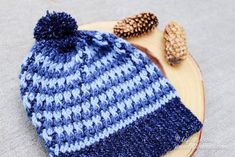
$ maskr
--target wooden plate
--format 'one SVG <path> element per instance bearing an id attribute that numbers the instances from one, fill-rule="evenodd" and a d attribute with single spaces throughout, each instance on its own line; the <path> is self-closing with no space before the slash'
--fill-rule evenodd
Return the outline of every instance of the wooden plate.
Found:
<path id="1" fill-rule="evenodd" d="M 156 64 L 160 67 L 165 75 L 175 87 L 183 102 L 186 106 L 188 108 L 196 115 L 201 122 L 204 122 L 205 99 L 204 98 L 204 88 L 202 76 L 199 68 L 196 62 L 191 55 L 184 61 L 179 65 L 175 67 L 170 66 L 165 60 L 164 55 L 163 33 L 156 29 L 151 32 L 140 37 L 136 38 L 128 39 L 128 41 L 149 55 L 149 56 L 153 61 Z M 181 145 L 177 147 L 172 151 L 168 152 L 164 157 L 189 157 L 193 155 L 197 148 L 199 144 L 202 130 L 192 136 L 186 141 Z M 99 22 L 87 24 L 78 27 L 83 30 L 97 30 L 107 32 L 112 32 L 112 28 L 116 23 L 116 21 L 110 21 L 106 22 Z"/>

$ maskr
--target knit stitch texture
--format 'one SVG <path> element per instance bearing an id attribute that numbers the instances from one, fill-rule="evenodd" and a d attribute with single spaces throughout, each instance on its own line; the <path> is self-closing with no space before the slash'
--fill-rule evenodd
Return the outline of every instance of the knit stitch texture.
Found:
<path id="1" fill-rule="evenodd" d="M 20 87 L 21 95 L 25 109 L 37 132 L 40 137 L 44 142 L 49 155 L 52 157 L 78 157 L 83 156 L 106 157 L 122 157 L 131 156 L 135 157 L 144 156 L 160 156 L 173 149 L 193 134 L 201 129 L 202 125 L 200 121 L 183 105 L 174 88 L 164 76 L 156 65 L 154 65 L 146 55 L 126 41 L 112 34 L 98 31 L 72 31 L 60 30 L 59 36 L 52 32 L 47 32 L 46 28 L 52 30 L 67 29 L 66 26 L 57 29 L 57 21 L 66 20 L 65 24 L 72 24 L 67 28 L 76 27 L 73 20 L 65 13 L 48 13 L 46 17 L 46 22 L 41 19 L 35 29 L 35 39 L 37 40 L 33 47 L 23 62 L 20 75 Z"/>

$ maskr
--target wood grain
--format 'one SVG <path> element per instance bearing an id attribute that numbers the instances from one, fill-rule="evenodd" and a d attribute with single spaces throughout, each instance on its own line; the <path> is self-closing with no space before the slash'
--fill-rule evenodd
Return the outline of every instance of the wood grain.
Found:
<path id="1" fill-rule="evenodd" d="M 128 39 L 128 41 L 149 55 L 153 62 L 158 65 L 165 75 L 173 85 L 176 89 L 186 107 L 190 109 L 197 117 L 202 123 L 204 122 L 205 102 L 204 88 L 202 76 L 199 68 L 196 62 L 190 54 L 186 60 L 179 65 L 175 67 L 170 66 L 165 60 L 164 55 L 163 33 L 157 29 L 156 29 L 151 32 L 142 36 L 135 38 Z M 197 148 L 200 141 L 202 130 L 192 136 L 186 141 L 181 145 L 176 148 L 172 151 L 168 152 L 164 157 L 189 157 L 193 155 Z M 83 30 L 97 30 L 107 32 L 112 32 L 112 28 L 116 23 L 116 21 L 109 21 L 105 22 L 99 22 L 87 24 L 78 27 Z"/>

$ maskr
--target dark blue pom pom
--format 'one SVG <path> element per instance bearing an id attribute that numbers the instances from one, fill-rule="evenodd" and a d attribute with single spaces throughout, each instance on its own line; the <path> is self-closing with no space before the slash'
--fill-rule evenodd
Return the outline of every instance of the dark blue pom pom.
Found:
<path id="1" fill-rule="evenodd" d="M 70 36 L 72 37 L 68 37 L 63 39 L 58 40 L 54 40 L 46 41 L 50 46 L 56 48 L 59 52 L 64 53 L 66 53 L 72 51 L 76 46 L 77 41 L 77 37 L 75 36 Z"/>
<path id="2" fill-rule="evenodd" d="M 38 22 L 34 30 L 34 37 L 37 41 L 55 39 L 63 39 L 70 36 L 74 36 L 76 34 L 78 26 L 74 18 L 73 18 L 68 14 L 63 12 L 57 13 L 55 12 L 51 13 L 47 12 L 47 15 L 41 18 Z"/>

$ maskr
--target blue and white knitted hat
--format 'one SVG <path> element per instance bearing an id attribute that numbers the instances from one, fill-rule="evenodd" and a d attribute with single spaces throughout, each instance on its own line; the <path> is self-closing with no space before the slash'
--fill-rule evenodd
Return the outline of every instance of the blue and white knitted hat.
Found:
<path id="1" fill-rule="evenodd" d="M 44 142 L 49 155 L 52 157 L 82 157 L 86 156 L 93 157 L 125 157 L 129 156 L 136 157 L 143 157 L 160 156 L 173 149 L 178 145 L 182 143 L 182 139 L 186 139 L 193 134 L 201 129 L 202 125 L 200 121 L 183 105 L 174 88 L 164 76 L 156 65 L 154 65 L 146 55 L 126 41 L 110 33 L 106 33 L 97 31 L 87 31 L 77 30 L 77 25 L 75 20 L 69 15 L 63 12 L 59 13 L 48 13 L 38 21 L 34 31 L 34 36 L 36 42 L 23 63 L 20 75 L 20 90 L 23 103 L 28 115 L 36 129 L 37 132 Z"/>

